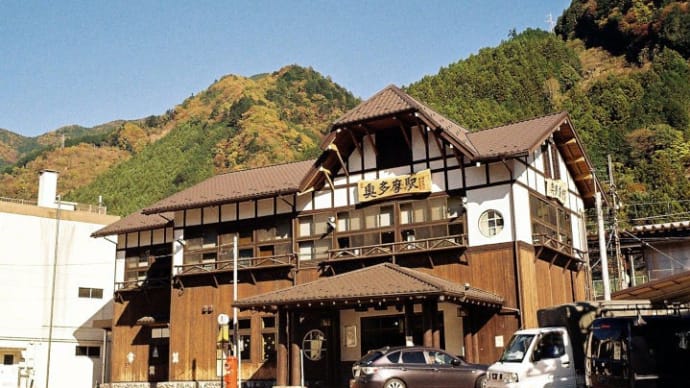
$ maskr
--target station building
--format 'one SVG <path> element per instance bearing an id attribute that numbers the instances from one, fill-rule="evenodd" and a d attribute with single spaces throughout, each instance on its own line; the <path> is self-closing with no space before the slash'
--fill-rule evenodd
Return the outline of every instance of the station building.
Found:
<path id="1" fill-rule="evenodd" d="M 118 234 L 112 345 L 112 387 L 183 386 L 216 386 L 224 372 L 218 315 L 236 316 L 235 332 L 239 343 L 239 378 L 248 387 L 279 385 L 347 386 L 353 362 L 371 349 L 387 345 L 419 344 L 443 348 L 474 363 L 495 362 L 516 328 L 535 326 L 537 308 L 588 298 L 588 265 L 585 210 L 594 206 L 595 192 L 600 189 L 587 156 L 567 113 L 562 112 L 471 133 L 394 86 L 388 86 L 332 123 L 317 159 L 221 174 L 177 193 L 94 233 L 94 237 Z"/>

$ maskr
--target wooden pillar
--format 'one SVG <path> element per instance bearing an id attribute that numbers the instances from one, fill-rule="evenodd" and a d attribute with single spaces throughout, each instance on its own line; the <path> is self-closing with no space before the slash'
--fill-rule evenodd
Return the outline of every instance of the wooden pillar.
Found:
<path id="1" fill-rule="evenodd" d="M 465 351 L 465 358 L 468 362 L 472 362 L 477 363 L 479 359 L 478 341 L 476 335 L 474 321 L 473 317 L 474 311 L 470 309 L 469 315 L 464 317 L 463 318 L 464 343 Z"/>
<path id="2" fill-rule="evenodd" d="M 412 318 L 414 314 L 414 306 L 411 301 L 407 301 L 404 305 L 404 329 L 405 341 L 413 339 L 412 324 Z M 404 344 L 407 345 L 407 343 Z"/>
<path id="3" fill-rule="evenodd" d="M 436 348 L 441 348 L 441 323 L 439 318 L 438 309 L 438 301 L 434 301 L 430 302 L 432 317 L 431 315 L 432 333 L 432 346 Z"/>
<path id="4" fill-rule="evenodd" d="M 299 386 L 301 383 L 301 356 L 299 338 L 297 338 L 297 318 L 295 312 L 290 312 L 290 324 L 289 328 L 290 338 L 289 340 L 290 344 L 290 385 L 295 386 Z"/>
<path id="5" fill-rule="evenodd" d="M 280 386 L 284 386 L 288 385 L 288 364 L 289 328 L 287 316 L 288 314 L 287 310 L 280 310 L 278 313 L 277 349 L 276 370 L 276 385 Z"/>
<path id="6" fill-rule="evenodd" d="M 432 303 L 426 301 L 422 303 L 423 335 L 423 346 L 429 347 L 433 346 L 433 329 L 432 325 L 433 317 L 434 312 L 433 311 Z"/>

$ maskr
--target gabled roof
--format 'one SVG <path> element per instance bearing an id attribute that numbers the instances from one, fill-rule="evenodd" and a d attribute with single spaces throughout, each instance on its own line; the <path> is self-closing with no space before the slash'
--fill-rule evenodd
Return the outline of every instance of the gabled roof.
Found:
<path id="1" fill-rule="evenodd" d="M 277 195 L 289 194 L 298 192 L 300 181 L 313 164 L 315 160 L 309 160 L 298 162 L 275 165 L 217 175 L 205 180 L 198 184 L 174 194 L 144 209 L 143 214 L 149 214 L 215 205 L 250 199 L 255 199 Z"/>
<path id="2" fill-rule="evenodd" d="M 401 303 L 411 298 L 435 297 L 458 303 L 479 304 L 496 307 L 500 307 L 504 299 L 493 293 L 466 285 L 453 282 L 425 273 L 390 263 L 383 263 L 377 265 L 325 278 L 264 294 L 238 299 L 232 306 L 247 309 L 272 309 L 278 306 L 307 306 L 311 304 L 317 306 L 321 304 L 356 307 L 361 300 L 366 304 L 383 301 L 393 302 L 399 299 Z"/>
<path id="3" fill-rule="evenodd" d="M 173 226 L 173 221 L 174 213 L 170 212 L 150 215 L 145 215 L 139 211 L 119 220 L 96 231 L 91 234 L 91 237 L 103 237 L 111 235 L 121 234 L 133 232 L 163 228 Z"/>
<path id="4" fill-rule="evenodd" d="M 478 159 L 499 159 L 502 157 L 515 156 L 532 152 L 536 150 L 568 117 L 567 112 L 560 112 L 554 114 L 479 131 L 469 134 L 469 138 L 478 150 L 479 154 Z"/>
<path id="5" fill-rule="evenodd" d="M 333 123 L 332 132 L 350 125 L 374 120 L 380 118 L 399 115 L 403 113 L 414 113 L 422 116 L 423 121 L 428 122 L 433 129 L 442 131 L 453 140 L 470 155 L 477 153 L 468 141 L 466 136 L 469 131 L 451 120 L 434 111 L 434 110 L 410 96 L 394 85 L 389 85 L 345 114 Z"/>
<path id="6" fill-rule="evenodd" d="M 479 153 L 474 161 L 485 161 L 498 160 L 505 158 L 525 156 L 539 148 L 546 141 L 551 137 L 565 161 L 570 174 L 575 181 L 586 205 L 594 206 L 594 197 L 596 190 L 603 193 L 601 185 L 592 173 L 593 166 L 586 154 L 581 141 L 577 135 L 567 112 L 560 112 L 540 117 L 471 133 L 467 136 Z"/>

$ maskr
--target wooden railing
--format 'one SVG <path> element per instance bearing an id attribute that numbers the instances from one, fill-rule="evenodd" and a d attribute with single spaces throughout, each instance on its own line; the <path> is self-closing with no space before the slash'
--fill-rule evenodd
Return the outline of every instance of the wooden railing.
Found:
<path id="1" fill-rule="evenodd" d="M 552 263 L 561 263 L 558 265 L 569 266 L 576 266 L 577 268 L 581 268 L 585 261 L 585 252 L 572 246 L 571 241 L 563 242 L 557 235 L 541 234 L 533 234 L 533 245 L 538 248 L 535 253 L 539 257 Z"/>
<path id="2" fill-rule="evenodd" d="M 341 260 L 384 256 L 408 254 L 432 251 L 463 248 L 467 248 L 467 240 L 465 235 L 459 234 L 431 238 L 397 242 L 383 244 L 335 249 L 329 250 L 329 260 Z"/>
<path id="3" fill-rule="evenodd" d="M 171 279 L 167 277 L 161 278 L 149 278 L 141 280 L 135 280 L 115 283 L 115 291 L 123 291 L 139 289 L 146 288 L 162 288 L 170 286 Z"/>
<path id="4" fill-rule="evenodd" d="M 262 267 L 293 266 L 296 264 L 296 256 L 293 252 L 287 254 L 261 257 L 241 258 L 237 258 L 237 270 L 242 270 Z M 205 273 L 212 273 L 232 271 L 234 268 L 234 259 L 202 263 L 186 264 L 175 266 L 175 275 L 181 275 Z"/>

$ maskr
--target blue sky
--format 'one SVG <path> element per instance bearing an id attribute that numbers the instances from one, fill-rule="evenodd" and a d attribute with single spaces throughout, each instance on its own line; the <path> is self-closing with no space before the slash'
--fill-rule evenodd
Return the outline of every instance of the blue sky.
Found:
<path id="1" fill-rule="evenodd" d="M 497 46 L 513 28 L 519 32 L 527 28 L 549 29 L 547 18 L 550 13 L 555 20 L 569 4 L 571 0 L 354 0 L 154 1 L 69 1 L 0 0 L 0 127 L 27 136 L 36 136 L 69 124 L 92 126 L 118 119 L 135 119 L 163 113 L 228 73 L 244 76 L 276 71 L 289 63 L 312 67 L 359 97 L 366 99 L 389 84 L 405 86 L 475 53 L 481 48 Z"/>

